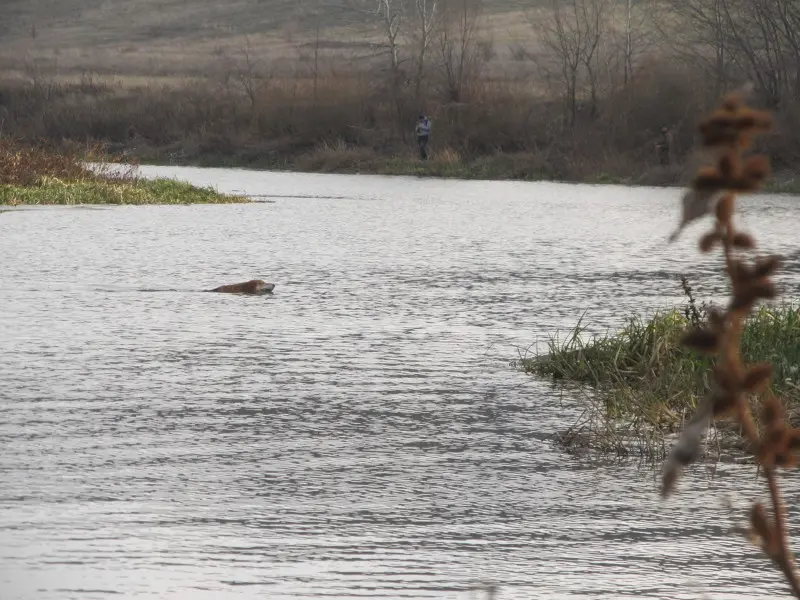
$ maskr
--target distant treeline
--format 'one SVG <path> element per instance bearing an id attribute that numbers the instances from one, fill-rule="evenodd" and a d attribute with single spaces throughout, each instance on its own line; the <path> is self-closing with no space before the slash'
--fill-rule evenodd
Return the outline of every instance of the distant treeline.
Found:
<path id="1" fill-rule="evenodd" d="M 388 0 L 373 14 L 377 30 L 385 32 L 386 61 L 361 68 L 320 59 L 321 49 L 313 47 L 292 73 L 270 69 L 269 57 L 254 57 L 246 47 L 225 77 L 172 85 L 111 85 L 88 77 L 72 84 L 37 75 L 24 82 L 0 82 L 0 120 L 3 134 L 23 139 L 80 142 L 99 141 L 143 159 L 336 170 L 337 155 L 369 165 L 383 157 L 413 157 L 413 125 L 420 112 L 433 118 L 431 146 L 434 158 L 467 162 L 500 155 L 522 156 L 530 170 L 547 177 L 582 180 L 606 176 L 661 184 L 676 180 L 693 144 L 696 121 L 725 91 L 750 81 L 756 102 L 769 107 L 777 116 L 778 132 L 763 143 L 777 170 L 800 166 L 800 80 L 800 4 L 786 0 L 665 0 L 660 4 L 669 18 L 647 12 L 637 1 L 585 0 L 552 3 L 536 11 L 531 23 L 532 49 L 519 44 L 502 48 L 519 67 L 502 71 L 496 67 L 497 44 L 488 43 L 480 3 L 473 0 L 426 0 L 398 3 Z M 656 150 L 665 126 L 672 133 L 668 165 Z"/>

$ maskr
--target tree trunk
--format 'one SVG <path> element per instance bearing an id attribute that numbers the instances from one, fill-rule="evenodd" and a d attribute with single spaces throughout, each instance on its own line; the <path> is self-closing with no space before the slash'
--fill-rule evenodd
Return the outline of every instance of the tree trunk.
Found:
<path id="1" fill-rule="evenodd" d="M 632 40 L 632 16 L 633 0 L 627 0 L 626 11 L 625 40 L 624 73 L 624 85 L 626 86 L 632 81 L 633 67 L 633 61 L 632 57 L 633 53 Z"/>

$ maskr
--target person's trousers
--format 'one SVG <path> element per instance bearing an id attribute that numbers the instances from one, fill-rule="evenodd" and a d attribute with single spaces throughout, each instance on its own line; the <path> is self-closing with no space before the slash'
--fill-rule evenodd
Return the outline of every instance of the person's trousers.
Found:
<path id="1" fill-rule="evenodd" d="M 422 136 L 418 136 L 417 140 L 419 148 L 420 154 L 420 158 L 425 161 L 428 157 L 427 149 L 428 139 L 429 139 L 427 135 Z"/>

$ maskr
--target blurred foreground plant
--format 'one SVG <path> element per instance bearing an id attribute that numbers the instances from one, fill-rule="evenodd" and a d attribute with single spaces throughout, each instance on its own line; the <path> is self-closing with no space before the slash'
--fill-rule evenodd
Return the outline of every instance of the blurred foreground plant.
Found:
<path id="1" fill-rule="evenodd" d="M 760 155 L 744 156 L 755 136 L 770 130 L 772 124 L 770 115 L 747 106 L 741 94 L 731 94 L 699 127 L 704 149 L 710 153 L 713 164 L 700 169 L 684 198 L 681 223 L 670 239 L 674 239 L 686 224 L 712 212 L 715 218 L 713 228 L 701 237 L 699 245 L 702 253 L 720 248 L 731 287 L 731 297 L 725 310 L 708 308 L 706 323 L 697 323 L 681 340 L 684 345 L 700 353 L 714 357 L 712 372 L 714 387 L 682 431 L 665 464 L 662 479 L 662 496 L 666 497 L 673 492 L 682 469 L 698 458 L 704 433 L 713 419 L 734 419 L 766 482 L 770 498 L 771 510 L 758 501 L 752 506 L 747 534 L 783 573 L 795 597 L 800 598 L 800 581 L 789 545 L 785 512 L 777 477 L 778 469 L 794 466 L 800 446 L 800 430 L 791 428 L 785 421 L 782 402 L 768 389 L 774 366 L 768 363 L 744 364 L 741 353 L 741 336 L 745 320 L 759 301 L 776 297 L 776 288 L 771 278 L 780 264 L 779 256 L 766 256 L 749 259 L 745 255 L 756 247 L 753 236 L 737 230 L 733 221 L 736 194 L 757 191 L 762 185 L 770 171 L 767 158 Z M 760 426 L 751 411 L 751 398 L 763 393 Z"/>

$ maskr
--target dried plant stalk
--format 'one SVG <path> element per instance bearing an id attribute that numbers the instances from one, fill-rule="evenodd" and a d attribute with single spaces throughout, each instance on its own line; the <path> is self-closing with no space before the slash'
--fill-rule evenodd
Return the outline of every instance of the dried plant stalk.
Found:
<path id="1" fill-rule="evenodd" d="M 794 596 L 800 598 L 800 581 L 789 545 L 785 513 L 777 478 L 777 469 L 794 466 L 800 445 L 800 431 L 786 425 L 781 401 L 767 390 L 773 367 L 766 363 L 746 365 L 742 361 L 740 339 L 745 320 L 759 301 L 774 298 L 777 293 L 771 278 L 781 263 L 778 256 L 770 256 L 747 260 L 746 254 L 756 248 L 756 241 L 751 235 L 738 231 L 734 224 L 736 194 L 759 190 L 769 173 L 769 162 L 763 155 L 744 156 L 756 136 L 771 129 L 771 114 L 749 108 L 741 94 L 731 94 L 699 127 L 703 145 L 715 163 L 700 169 L 683 199 L 681 223 L 670 239 L 675 239 L 686 224 L 711 213 L 715 219 L 712 229 L 701 237 L 699 246 L 702 253 L 721 249 L 731 288 L 731 296 L 726 310 L 712 310 L 706 322 L 686 333 L 683 344 L 698 352 L 715 356 L 716 360 L 712 371 L 714 388 L 685 427 L 665 463 L 662 479 L 662 497 L 671 494 L 683 468 L 697 459 L 704 434 L 711 420 L 726 418 L 736 421 L 766 481 L 771 504 L 771 516 L 761 503 L 753 504 L 747 536 L 760 547 L 785 577 Z M 762 421 L 760 431 L 751 409 L 750 398 L 765 392 L 762 404 Z"/>

